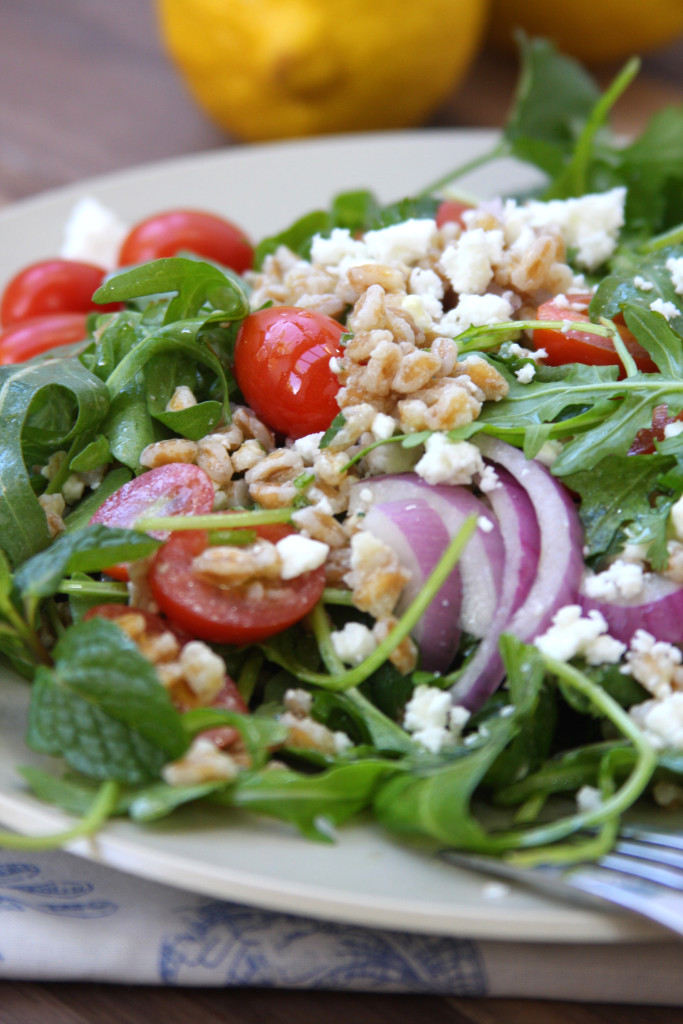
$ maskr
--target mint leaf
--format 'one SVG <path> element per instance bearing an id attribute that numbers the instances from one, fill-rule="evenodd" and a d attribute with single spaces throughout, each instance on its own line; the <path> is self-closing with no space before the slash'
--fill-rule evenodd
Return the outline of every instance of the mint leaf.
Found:
<path id="1" fill-rule="evenodd" d="M 16 572 L 14 578 L 15 585 L 24 599 L 40 599 L 54 594 L 65 576 L 75 572 L 89 572 L 100 571 L 120 561 L 133 561 L 151 554 L 159 546 L 160 542 L 138 531 L 108 527 L 101 524 L 86 525 L 77 531 L 63 534 L 47 549 L 29 559 Z"/>
<path id="2" fill-rule="evenodd" d="M 55 666 L 51 669 L 42 666 L 37 670 L 29 712 L 28 743 L 37 751 L 63 757 L 69 765 L 86 776 L 98 779 L 113 779 L 131 784 L 147 782 L 157 777 L 165 763 L 180 756 L 187 747 L 187 739 L 180 716 L 160 682 L 151 663 L 141 655 L 135 644 L 114 623 L 101 619 L 93 619 L 73 626 L 62 636 L 54 650 Z"/>

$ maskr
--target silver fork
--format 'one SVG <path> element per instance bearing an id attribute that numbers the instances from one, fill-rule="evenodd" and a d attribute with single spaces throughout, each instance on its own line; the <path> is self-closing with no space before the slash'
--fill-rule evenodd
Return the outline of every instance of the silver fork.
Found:
<path id="1" fill-rule="evenodd" d="M 568 865 L 540 864 L 530 868 L 517 867 L 499 858 L 450 850 L 442 851 L 442 856 L 451 863 L 528 886 L 552 896 L 592 905 L 613 904 L 654 921 L 683 937 L 683 833 L 631 825 L 622 827 L 617 844 L 610 853 L 597 861 Z"/>

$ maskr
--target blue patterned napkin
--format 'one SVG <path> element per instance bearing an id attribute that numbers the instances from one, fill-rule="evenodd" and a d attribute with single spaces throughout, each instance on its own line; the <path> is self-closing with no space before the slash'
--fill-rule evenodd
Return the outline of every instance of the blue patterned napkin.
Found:
<path id="1" fill-rule="evenodd" d="M 243 906 L 190 893 L 128 875 L 66 853 L 22 854 L 0 850 L 0 978 L 228 987 L 240 986 L 562 999 L 683 1005 L 683 943 L 657 942 L 605 945 L 489 942 L 382 931 L 317 921 Z"/>

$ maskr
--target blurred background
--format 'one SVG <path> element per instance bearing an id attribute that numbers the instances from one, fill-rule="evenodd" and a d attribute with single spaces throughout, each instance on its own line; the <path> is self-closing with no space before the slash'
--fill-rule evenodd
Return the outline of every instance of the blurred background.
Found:
<path id="1" fill-rule="evenodd" d="M 606 82 L 632 52 L 643 55 L 643 71 L 618 107 L 616 124 L 632 131 L 665 102 L 683 102 L 683 0 L 574 0 L 564 5 L 533 0 L 423 0 L 409 8 L 388 0 L 165 0 L 117 0 L 109 4 L 87 0 L 0 0 L 2 31 L 0 43 L 0 202 L 7 202 L 64 183 L 142 163 L 239 143 L 331 132 L 408 127 L 501 125 L 518 75 L 512 31 L 519 24 L 530 33 L 550 36 L 589 65 L 596 78 Z"/>

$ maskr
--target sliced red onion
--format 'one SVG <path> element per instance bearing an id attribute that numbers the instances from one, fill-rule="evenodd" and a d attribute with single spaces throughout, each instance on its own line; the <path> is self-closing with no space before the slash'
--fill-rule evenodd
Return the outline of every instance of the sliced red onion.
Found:
<path id="1" fill-rule="evenodd" d="M 397 614 L 401 614 L 423 588 L 426 580 L 438 563 L 450 539 L 445 526 L 437 513 L 422 498 L 372 504 L 363 522 L 363 528 L 388 544 L 395 552 L 402 566 L 410 571 L 411 579 L 404 590 L 397 608 Z M 460 641 L 460 631 L 456 625 L 460 615 L 462 585 L 457 567 L 438 592 L 412 633 L 422 652 L 422 667 L 428 671 L 443 671 L 452 662 Z"/>
<path id="2" fill-rule="evenodd" d="M 459 568 L 462 585 L 462 602 L 458 626 L 477 638 L 485 636 L 498 606 L 502 584 L 504 560 L 504 548 L 497 521 L 489 508 L 464 487 L 441 485 L 432 486 L 413 474 L 369 478 L 354 486 L 350 503 L 350 511 L 356 511 L 395 500 L 424 501 L 436 512 L 450 537 L 455 535 L 469 516 L 474 514 L 489 526 L 475 530 L 460 559 Z"/>
<path id="3" fill-rule="evenodd" d="M 486 458 L 506 469 L 526 492 L 535 512 L 540 536 L 540 550 L 536 576 L 526 598 L 514 614 L 506 629 L 525 641 L 530 641 L 546 630 L 558 609 L 568 604 L 576 603 L 583 570 L 583 531 L 575 505 L 565 487 L 538 461 L 526 458 L 522 451 L 504 442 L 489 436 L 479 435 L 475 442 Z"/>
<path id="4" fill-rule="evenodd" d="M 596 610 L 602 614 L 608 626 L 608 633 L 616 639 L 628 644 L 638 629 L 645 630 L 658 640 L 678 645 L 683 643 L 683 586 L 655 573 L 645 573 L 641 592 L 634 598 L 617 598 L 609 601 L 588 597 L 583 591 L 580 596 L 580 602 L 585 612 Z"/>
<path id="5" fill-rule="evenodd" d="M 499 640 L 515 611 L 523 605 L 529 594 L 537 573 L 540 551 L 540 533 L 535 511 L 526 492 L 504 468 L 498 466 L 496 471 L 501 485 L 488 492 L 487 497 L 498 520 L 505 549 L 505 568 L 499 604 L 495 615 L 485 636 L 472 656 L 465 665 L 454 689 L 458 702 L 474 707 L 469 695 L 476 695 L 477 706 L 482 701 L 481 694 L 489 695 L 494 692 L 503 680 L 505 672 L 499 649 Z"/>

